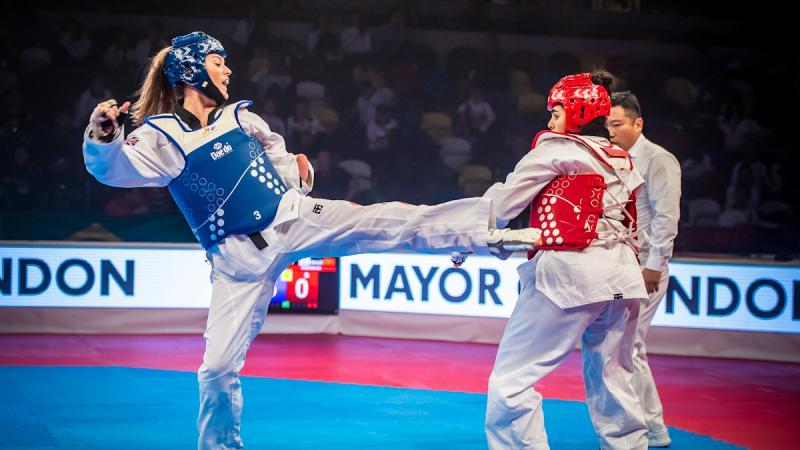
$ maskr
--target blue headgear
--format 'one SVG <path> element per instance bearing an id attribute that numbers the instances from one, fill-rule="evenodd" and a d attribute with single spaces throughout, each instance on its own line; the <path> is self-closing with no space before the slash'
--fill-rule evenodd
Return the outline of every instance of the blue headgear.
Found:
<path id="1" fill-rule="evenodd" d="M 208 55 L 214 53 L 226 58 L 226 53 L 222 45 L 219 41 L 203 32 L 197 31 L 173 38 L 171 47 L 165 59 L 164 70 L 169 82 L 173 86 L 182 83 L 196 88 L 221 105 L 225 100 L 218 88 L 212 83 L 205 67 L 205 60 Z"/>

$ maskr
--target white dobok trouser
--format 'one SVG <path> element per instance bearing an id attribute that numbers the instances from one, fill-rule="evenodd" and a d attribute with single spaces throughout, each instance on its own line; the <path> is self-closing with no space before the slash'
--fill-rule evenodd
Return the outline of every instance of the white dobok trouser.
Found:
<path id="1" fill-rule="evenodd" d="M 384 252 L 402 248 L 423 252 L 448 254 L 453 251 L 469 251 L 487 255 L 487 230 L 493 222 L 491 200 L 478 198 L 458 200 L 435 206 L 414 206 L 396 202 L 362 206 L 348 202 L 301 197 L 290 190 L 282 201 L 276 219 L 292 216 L 289 221 L 277 220 L 261 233 L 269 246 L 260 252 L 247 236 L 230 236 L 207 253 L 212 265 L 212 295 L 205 335 L 206 347 L 202 365 L 199 370 L 200 404 L 198 423 L 200 449 L 218 449 L 241 448 L 240 423 L 242 408 L 242 390 L 238 375 L 244 364 L 247 349 L 262 327 L 273 292 L 274 282 L 287 265 L 304 257 L 330 257 L 372 252 Z"/>
<path id="2" fill-rule="evenodd" d="M 486 431 L 489 448 L 493 450 L 528 449 L 550 449 L 545 429 L 541 395 L 533 385 L 552 371 L 572 353 L 578 341 L 581 341 L 584 379 L 589 412 L 602 449 L 647 449 L 647 430 L 632 383 L 633 367 L 632 355 L 639 305 L 639 300 L 614 300 L 591 303 L 563 310 L 535 287 L 535 259 L 520 266 L 520 277 L 523 284 L 519 299 L 509 320 L 498 350 L 495 365 L 489 380 L 486 419 Z"/>
<path id="3" fill-rule="evenodd" d="M 663 271 L 657 291 L 649 295 L 648 300 L 641 305 L 633 353 L 634 370 L 633 384 L 638 396 L 649 431 L 655 433 L 664 433 L 667 429 L 664 421 L 662 404 L 648 363 L 646 347 L 646 336 L 657 309 L 666 294 L 669 281 L 668 269 Z M 639 255 L 641 261 L 647 261 L 647 253 Z"/>

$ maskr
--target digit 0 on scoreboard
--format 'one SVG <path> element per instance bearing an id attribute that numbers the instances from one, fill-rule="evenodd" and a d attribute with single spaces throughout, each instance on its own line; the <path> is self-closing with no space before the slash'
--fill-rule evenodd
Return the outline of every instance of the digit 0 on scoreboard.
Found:
<path id="1" fill-rule="evenodd" d="M 307 258 L 292 264 L 283 271 L 276 283 L 274 296 L 269 307 L 270 312 L 286 312 L 334 314 L 338 311 L 338 260 L 334 258 L 327 258 L 315 259 Z"/>

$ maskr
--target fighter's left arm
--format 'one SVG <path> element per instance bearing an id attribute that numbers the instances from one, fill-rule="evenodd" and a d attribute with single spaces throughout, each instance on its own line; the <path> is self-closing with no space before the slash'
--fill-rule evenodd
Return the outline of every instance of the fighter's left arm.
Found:
<path id="1" fill-rule="evenodd" d="M 648 200 L 653 211 L 649 237 L 650 249 L 648 258 L 645 264 L 646 268 L 654 271 L 663 272 L 667 267 L 668 262 L 672 255 L 674 242 L 677 235 L 680 216 L 681 179 L 681 168 L 675 157 L 670 154 L 659 154 L 652 159 L 648 168 L 646 179 Z"/>
<path id="2" fill-rule="evenodd" d="M 498 229 L 505 227 L 509 221 L 518 216 L 533 200 L 555 177 L 572 173 L 582 173 L 583 165 L 590 166 L 572 157 L 576 155 L 581 156 L 587 152 L 576 152 L 573 148 L 579 144 L 570 142 L 550 141 L 539 144 L 522 158 L 511 173 L 507 176 L 505 181 L 496 183 L 489 188 L 483 197 L 492 199 Z"/>
<path id="3" fill-rule="evenodd" d="M 245 132 L 259 140 L 265 149 L 266 153 L 286 184 L 291 188 L 307 196 L 313 187 L 314 177 L 314 171 L 304 154 L 296 155 L 288 152 L 284 138 L 279 134 L 271 131 L 266 122 L 258 115 L 243 108 L 239 110 L 239 120 Z M 306 178 L 302 177 L 303 172 L 307 172 Z"/>

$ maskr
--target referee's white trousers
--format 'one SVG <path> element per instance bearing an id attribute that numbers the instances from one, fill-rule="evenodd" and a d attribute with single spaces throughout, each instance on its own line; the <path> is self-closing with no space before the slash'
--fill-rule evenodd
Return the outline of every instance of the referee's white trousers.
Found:
<path id="1" fill-rule="evenodd" d="M 494 221 L 490 200 L 479 198 L 465 199 L 432 206 L 415 206 L 397 202 L 361 206 L 348 202 L 301 197 L 290 191 L 281 203 L 276 221 L 261 233 L 269 246 L 260 252 L 247 236 L 230 236 L 207 253 L 212 265 L 212 295 L 205 335 L 206 347 L 202 365 L 199 370 L 200 406 L 198 419 L 199 449 L 218 449 L 241 448 L 240 423 L 243 403 L 239 372 L 244 364 L 246 350 L 263 325 L 276 279 L 289 263 L 305 257 L 329 257 L 372 252 L 384 252 L 403 248 L 421 252 L 448 254 L 452 251 L 469 251 L 487 255 L 487 230 Z"/>
<path id="2" fill-rule="evenodd" d="M 489 448 L 493 450 L 545 450 L 550 448 L 545 429 L 541 395 L 533 385 L 551 372 L 574 351 L 577 341 L 581 339 L 585 387 L 589 412 L 602 449 L 632 449 L 643 450 L 647 448 L 647 429 L 631 382 L 633 371 L 632 350 L 640 301 L 616 300 L 593 303 L 563 310 L 538 290 L 533 282 L 523 282 L 523 289 L 503 335 L 489 382 L 486 417 L 486 432 Z"/>
<path id="3" fill-rule="evenodd" d="M 641 305 L 637 330 L 633 351 L 634 372 L 633 383 L 640 401 L 646 423 L 650 432 L 657 434 L 666 432 L 667 428 L 664 421 L 662 405 L 652 373 L 649 366 L 647 354 L 646 339 L 649 328 L 660 304 L 666 294 L 669 282 L 669 269 L 663 271 L 657 291 L 650 294 L 648 300 Z M 647 261 L 647 254 L 640 254 L 640 260 Z"/>

